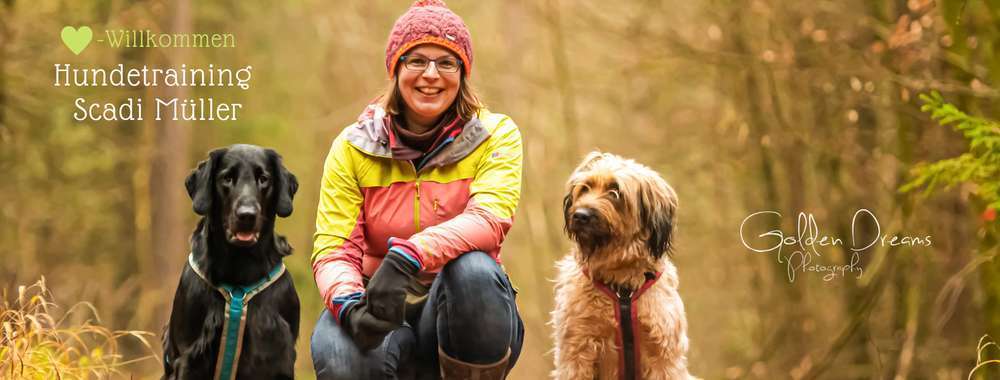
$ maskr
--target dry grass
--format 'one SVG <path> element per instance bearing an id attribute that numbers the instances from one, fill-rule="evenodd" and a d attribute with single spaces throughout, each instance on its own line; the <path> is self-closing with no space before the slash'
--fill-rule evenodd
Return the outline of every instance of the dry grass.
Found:
<path id="1" fill-rule="evenodd" d="M 18 286 L 16 299 L 9 299 L 5 288 L 0 309 L 0 379 L 79 379 L 124 377 L 121 371 L 125 365 L 146 360 L 158 360 L 147 338 L 155 335 L 145 331 L 114 331 L 102 326 L 96 310 L 91 304 L 83 302 L 75 304 L 58 317 L 52 314 L 60 308 L 51 301 L 53 297 L 47 288 L 44 277 L 32 286 Z M 132 337 L 142 343 L 149 355 L 133 358 L 125 358 L 119 347 L 121 341 Z M 81 317 L 80 313 L 85 313 L 82 323 L 67 326 L 67 319 Z"/>
<path id="2" fill-rule="evenodd" d="M 977 357 L 976 366 L 972 369 L 968 375 L 969 380 L 973 379 L 974 374 L 978 371 L 985 368 L 990 365 L 1000 365 L 1000 359 L 992 359 L 983 356 L 986 350 L 992 346 L 995 349 L 1000 350 L 1000 346 L 988 335 L 984 335 L 979 341 L 977 345 Z"/>

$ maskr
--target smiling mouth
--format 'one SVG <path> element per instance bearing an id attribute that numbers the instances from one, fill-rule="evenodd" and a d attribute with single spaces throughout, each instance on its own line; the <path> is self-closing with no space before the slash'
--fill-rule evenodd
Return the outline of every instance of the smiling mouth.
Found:
<path id="1" fill-rule="evenodd" d="M 436 95 L 444 91 L 440 88 L 418 87 L 417 87 L 416 90 L 423 95 L 432 96 Z"/>

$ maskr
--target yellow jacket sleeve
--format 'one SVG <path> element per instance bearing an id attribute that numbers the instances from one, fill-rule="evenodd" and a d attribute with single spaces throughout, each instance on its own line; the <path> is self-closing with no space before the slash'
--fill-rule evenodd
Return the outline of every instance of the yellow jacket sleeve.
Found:
<path id="1" fill-rule="evenodd" d="M 311 257 L 314 277 L 325 304 L 339 320 L 340 313 L 348 304 L 358 301 L 364 290 L 362 271 L 362 257 L 367 248 L 364 234 L 362 209 L 363 197 L 355 174 L 354 165 L 349 149 L 352 149 L 342 135 L 334 140 L 329 153 L 325 161 L 317 211 L 313 251 Z"/>

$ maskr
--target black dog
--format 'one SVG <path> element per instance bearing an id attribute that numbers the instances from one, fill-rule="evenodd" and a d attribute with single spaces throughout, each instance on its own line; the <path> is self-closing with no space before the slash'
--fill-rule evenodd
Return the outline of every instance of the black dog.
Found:
<path id="1" fill-rule="evenodd" d="M 185 183 L 196 213 L 203 216 L 191 237 L 191 254 L 182 274 L 174 299 L 172 312 L 163 341 L 165 379 L 294 379 L 295 346 L 299 327 L 299 301 L 290 275 L 283 270 L 282 258 L 293 251 L 284 238 L 274 233 L 275 216 L 288 217 L 292 212 L 292 199 L 298 187 L 296 177 L 283 166 L 281 158 L 275 151 L 250 145 L 235 145 L 212 151 L 187 178 Z M 239 310 L 240 303 L 233 300 L 246 299 L 246 306 Z"/>

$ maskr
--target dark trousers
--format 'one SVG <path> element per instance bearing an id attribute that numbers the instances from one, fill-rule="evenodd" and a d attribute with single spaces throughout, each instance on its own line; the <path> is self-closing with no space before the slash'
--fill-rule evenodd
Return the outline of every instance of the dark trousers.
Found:
<path id="1" fill-rule="evenodd" d="M 318 379 L 432 379 L 438 377 L 438 346 L 451 357 L 465 362 L 484 364 L 499 362 L 510 348 L 509 368 L 514 367 L 523 343 L 524 328 L 515 303 L 515 293 L 509 279 L 494 259 L 482 252 L 474 251 L 462 255 L 447 264 L 433 282 L 426 302 L 418 316 L 387 335 L 381 345 L 367 352 L 361 352 L 328 311 L 324 310 L 314 329 L 311 341 L 312 358 Z"/>

